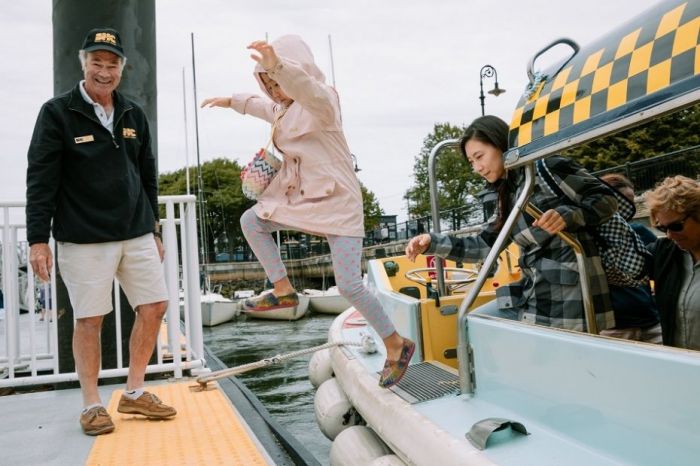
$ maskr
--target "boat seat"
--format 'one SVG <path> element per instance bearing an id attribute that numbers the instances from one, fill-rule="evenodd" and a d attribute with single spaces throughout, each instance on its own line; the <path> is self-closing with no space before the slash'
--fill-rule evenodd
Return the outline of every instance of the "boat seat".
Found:
<path id="1" fill-rule="evenodd" d="M 421 299 L 420 289 L 418 287 L 414 286 L 408 286 L 404 287 L 400 287 L 399 292 L 405 295 L 410 296 L 416 299 Z"/>

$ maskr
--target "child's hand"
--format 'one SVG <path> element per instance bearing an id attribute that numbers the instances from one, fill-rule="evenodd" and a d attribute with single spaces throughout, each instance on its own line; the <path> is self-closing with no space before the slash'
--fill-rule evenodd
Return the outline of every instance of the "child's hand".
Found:
<path id="1" fill-rule="evenodd" d="M 405 251 L 406 256 L 410 261 L 415 262 L 417 255 L 421 254 L 427 250 L 431 242 L 431 236 L 428 234 L 422 234 L 411 239 L 407 245 Z"/>
<path id="2" fill-rule="evenodd" d="M 248 49 L 252 49 L 260 53 L 260 55 L 255 54 L 251 54 L 251 57 L 257 62 L 266 70 L 270 70 L 276 66 L 278 62 L 278 58 L 272 46 L 265 41 L 256 41 L 247 46 Z"/>
<path id="3" fill-rule="evenodd" d="M 208 108 L 216 107 L 231 108 L 231 97 L 214 97 L 212 98 L 207 98 L 201 103 L 200 108 L 210 107 Z"/>

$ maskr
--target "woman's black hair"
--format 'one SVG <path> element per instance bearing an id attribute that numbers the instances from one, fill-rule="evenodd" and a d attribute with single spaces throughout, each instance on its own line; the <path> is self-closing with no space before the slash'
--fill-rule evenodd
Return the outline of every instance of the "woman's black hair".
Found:
<path id="1" fill-rule="evenodd" d="M 466 161 L 467 159 L 466 149 L 465 147 L 467 142 L 473 139 L 493 146 L 505 153 L 508 148 L 508 135 L 509 127 L 504 121 L 497 117 L 488 115 L 476 119 L 467 127 L 460 141 L 459 149 Z M 496 226 L 499 230 L 505 222 L 505 218 L 510 209 L 510 196 L 508 192 L 508 184 L 506 179 L 501 179 L 492 184 L 496 187 L 498 195 L 498 203 L 499 207 L 496 222 Z"/>

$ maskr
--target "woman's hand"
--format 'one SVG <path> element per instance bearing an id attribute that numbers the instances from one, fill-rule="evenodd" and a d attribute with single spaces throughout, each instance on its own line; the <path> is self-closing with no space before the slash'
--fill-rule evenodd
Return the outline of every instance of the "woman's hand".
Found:
<path id="1" fill-rule="evenodd" d="M 551 234 L 555 234 L 560 232 L 566 228 L 566 224 L 562 216 L 554 209 L 550 209 L 545 212 L 540 218 L 534 221 L 532 225 L 540 228 L 546 231 Z"/>
<path id="2" fill-rule="evenodd" d="M 422 234 L 411 239 L 407 245 L 405 251 L 406 256 L 410 261 L 415 262 L 417 255 L 421 254 L 427 250 L 431 242 L 431 236 L 428 234 Z"/>
<path id="3" fill-rule="evenodd" d="M 231 97 L 214 97 L 212 98 L 207 98 L 201 103 L 200 108 L 204 108 L 206 107 L 210 108 L 214 107 L 231 108 L 231 101 L 232 101 Z"/>
<path id="4" fill-rule="evenodd" d="M 257 51 L 261 55 L 251 54 L 251 58 L 261 65 L 266 71 L 270 70 L 276 66 L 279 60 L 272 46 L 265 41 L 256 41 L 247 46 L 247 48 Z"/>

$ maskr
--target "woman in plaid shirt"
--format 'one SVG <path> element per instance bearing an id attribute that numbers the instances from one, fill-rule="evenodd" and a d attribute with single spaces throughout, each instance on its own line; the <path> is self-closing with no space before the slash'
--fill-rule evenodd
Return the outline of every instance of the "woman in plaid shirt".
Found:
<path id="1" fill-rule="evenodd" d="M 574 235 L 581 244 L 584 252 L 598 328 L 607 329 L 615 325 L 605 273 L 592 236 L 586 230 L 586 226 L 595 226 L 605 222 L 617 211 L 617 202 L 610 189 L 576 163 L 564 157 L 552 156 L 544 163 L 559 187 L 574 202 L 564 203 L 537 174 L 536 186 L 529 201 L 545 214 L 537 220 L 525 213 L 519 216 L 510 234 L 510 240 L 518 244 L 520 248 L 519 265 L 523 274 L 520 281 L 497 288 L 497 299 L 479 308 L 479 312 L 546 326 L 582 331 L 586 329 L 578 266 L 574 251 L 555 234 L 562 230 Z M 507 171 L 504 165 L 503 154 L 507 148 L 508 125 L 495 116 L 484 116 L 474 121 L 467 129 L 460 142 L 460 150 L 475 171 L 481 175 L 498 194 L 498 207 L 495 216 L 479 235 L 460 238 L 431 233 L 414 237 L 406 247 L 406 255 L 413 261 L 418 254 L 426 253 L 464 262 L 475 262 L 486 257 L 523 187 L 524 173 L 522 169 Z"/>

